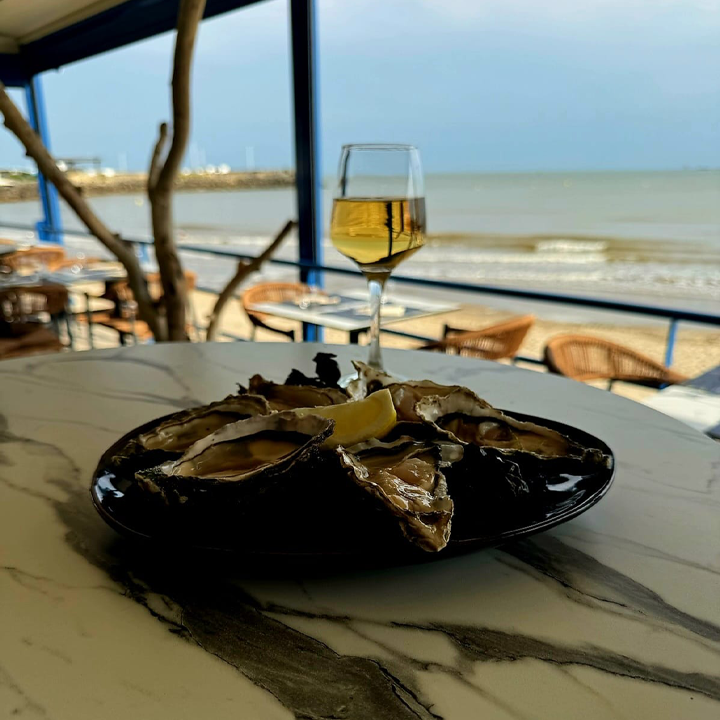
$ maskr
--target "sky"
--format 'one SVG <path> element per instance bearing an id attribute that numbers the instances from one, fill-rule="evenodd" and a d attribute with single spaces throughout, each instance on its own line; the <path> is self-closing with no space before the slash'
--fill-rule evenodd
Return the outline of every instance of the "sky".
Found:
<path id="1" fill-rule="evenodd" d="M 420 147 L 426 172 L 498 172 L 661 169 L 720 166 L 720 0 L 318 0 L 320 127 L 323 172 L 334 173 L 342 143 L 375 141 L 408 142 Z M 224 163 L 243 170 L 250 159 L 257 169 L 293 166 L 292 105 L 287 0 L 270 0 L 205 22 L 200 31 L 193 81 L 194 121 L 188 163 Z M 173 36 L 169 34 L 80 62 L 43 76 L 53 149 L 56 156 L 100 155 L 104 165 L 142 171 L 147 165 L 159 122 L 170 117 L 169 86 Z M 27 165 L 18 144 L 0 127 L 0 168 Z"/>

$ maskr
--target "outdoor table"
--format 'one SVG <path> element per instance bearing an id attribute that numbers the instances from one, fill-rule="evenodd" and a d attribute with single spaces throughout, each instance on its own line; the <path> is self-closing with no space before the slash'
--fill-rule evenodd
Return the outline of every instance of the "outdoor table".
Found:
<path id="1" fill-rule="evenodd" d="M 133 427 L 179 408 L 221 398 L 257 371 L 278 382 L 294 367 L 310 374 L 318 350 L 336 352 L 345 373 L 362 348 L 311 344 L 225 343 L 221 344 L 164 344 L 11 360 L 0 363 L 0 410 L 3 414 L 0 474 L 0 715 L 76 720 L 226 718 L 256 720 L 303 718 L 466 720 L 651 718 L 655 720 L 716 719 L 720 710 L 720 564 L 720 446 L 688 426 L 642 405 L 574 381 L 471 358 L 395 350 L 384 352 L 389 369 L 411 376 L 467 385 L 498 407 L 556 419 L 597 435 L 614 450 L 617 477 L 607 496 L 585 514 L 550 531 L 500 547 L 415 565 L 361 569 L 348 562 L 340 573 L 250 567 L 238 556 L 224 553 L 198 564 L 176 546 L 153 550 L 117 536 L 95 513 L 88 493 L 91 476 L 102 451 Z"/>
<path id="2" fill-rule="evenodd" d="M 52 271 L 47 270 L 42 272 L 42 276 L 45 280 L 62 284 L 70 288 L 78 285 L 90 283 L 106 283 L 126 279 L 126 272 L 124 268 L 120 267 L 115 263 L 108 263 L 107 267 L 103 267 L 101 262 L 97 266 L 90 268 L 81 268 L 75 273 L 70 267 Z"/>
<path id="3" fill-rule="evenodd" d="M 16 273 L 0 275 L 0 289 L 15 286 L 30 286 L 49 283 L 62 285 L 68 289 L 70 293 L 68 298 L 67 311 L 61 319 L 66 320 L 67 332 L 70 348 L 74 347 L 75 337 L 70 325 L 70 319 L 82 314 L 87 316 L 90 322 L 92 313 L 111 310 L 116 306 L 112 300 L 96 296 L 102 293 L 97 284 L 102 283 L 99 287 L 104 288 L 106 283 L 123 279 L 126 275 L 125 271 L 112 264 L 104 268 L 100 266 L 90 269 L 83 268 L 78 272 L 74 272 L 68 268 L 52 271 L 48 270 L 24 275 Z"/>
<path id="4" fill-rule="evenodd" d="M 293 301 L 255 303 L 251 306 L 252 310 L 276 317 L 303 322 L 348 332 L 350 344 L 357 344 L 361 333 L 369 329 L 371 321 L 367 291 L 349 291 L 338 294 L 330 294 L 330 298 L 337 298 L 338 302 L 333 304 L 309 303 L 303 306 Z M 454 303 L 443 303 L 394 294 L 386 297 L 382 307 L 381 322 L 382 327 L 394 323 L 441 314 L 458 310 L 461 305 Z"/>
<path id="5" fill-rule="evenodd" d="M 125 271 L 113 265 L 107 268 L 85 269 L 75 272 L 68 268 L 53 271 L 45 269 L 38 272 L 24 274 L 18 273 L 10 273 L 0 274 L 0 287 L 15 286 L 28 286 L 48 283 L 64 285 L 72 292 L 84 291 L 86 286 L 101 283 L 105 283 L 120 280 L 126 277 Z"/>
<path id="6" fill-rule="evenodd" d="M 68 307 L 71 316 L 76 319 L 81 315 L 87 320 L 89 345 L 93 346 L 92 331 L 91 327 L 93 314 L 99 312 L 113 310 L 116 306 L 115 302 L 109 299 L 100 297 L 110 284 L 126 278 L 126 270 L 117 263 L 96 263 L 91 267 L 80 267 L 74 272 L 70 267 L 52 271 L 47 270 L 42 273 L 43 280 L 62 284 L 67 287 L 70 292 Z M 74 339 L 71 333 L 69 346 L 74 347 Z"/>
<path id="7" fill-rule="evenodd" d="M 677 419 L 714 438 L 720 439 L 720 365 L 697 377 L 692 378 L 681 384 L 671 386 L 662 390 L 645 401 L 646 405 Z"/>

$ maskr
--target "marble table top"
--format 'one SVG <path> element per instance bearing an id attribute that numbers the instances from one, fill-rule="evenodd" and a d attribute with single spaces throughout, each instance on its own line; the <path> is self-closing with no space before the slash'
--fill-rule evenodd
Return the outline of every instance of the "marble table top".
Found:
<path id="1" fill-rule="evenodd" d="M 132 427 L 175 409 L 221 397 L 256 371 L 279 381 L 293 366 L 310 372 L 318 345 L 230 343 L 200 345 L 160 345 L 35 357 L 0 362 L 0 716 L 71 720 L 222 719 L 474 720 L 648 718 L 663 720 L 718 718 L 720 706 L 720 445 L 685 425 L 640 404 L 565 379 L 473 359 L 406 351 L 386 351 L 386 363 L 398 372 L 468 385 L 497 406 L 562 420 L 603 438 L 617 454 L 617 477 L 607 497 L 584 515 L 551 531 L 506 546 L 422 565 L 327 574 L 250 568 L 233 555 L 200 564 L 169 548 L 157 553 L 118 537 L 94 512 L 87 488 L 101 451 Z M 350 357 L 363 357 L 363 347 L 332 347 L 348 370 Z"/>
<path id="2" fill-rule="evenodd" d="M 673 385 L 644 400 L 644 404 L 679 420 L 701 432 L 707 433 L 720 422 L 720 395 L 690 386 L 680 385 Z"/>

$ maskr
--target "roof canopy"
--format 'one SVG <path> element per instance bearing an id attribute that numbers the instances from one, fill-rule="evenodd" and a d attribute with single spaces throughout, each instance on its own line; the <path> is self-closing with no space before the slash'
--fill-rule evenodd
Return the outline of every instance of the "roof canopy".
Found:
<path id="1" fill-rule="evenodd" d="M 32 75 L 133 43 L 172 30 L 176 25 L 179 0 L 0 0 L 0 81 L 9 86 L 23 86 Z M 207 0 L 205 18 L 258 2 L 260 0 Z"/>

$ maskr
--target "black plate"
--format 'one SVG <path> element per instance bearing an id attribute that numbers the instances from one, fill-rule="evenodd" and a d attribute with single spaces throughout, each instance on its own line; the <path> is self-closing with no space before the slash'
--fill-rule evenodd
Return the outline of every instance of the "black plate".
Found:
<path id="1" fill-rule="evenodd" d="M 203 550 L 231 551 L 261 557 L 306 558 L 341 557 L 378 554 L 378 546 L 369 549 L 365 541 L 347 547 L 333 535 L 342 524 L 325 534 L 316 535 L 309 545 L 303 543 L 302 530 L 284 534 L 275 530 L 262 538 L 263 525 L 255 525 L 261 532 L 238 532 L 244 523 L 233 513 L 199 517 L 168 509 L 148 495 L 138 491 L 131 476 L 120 477 L 109 461 L 129 440 L 151 429 L 165 418 L 159 418 L 133 430 L 115 443 L 104 453 L 93 476 L 91 494 L 93 503 L 102 518 L 116 531 L 135 540 Z M 456 538 L 452 536 L 449 544 L 439 555 L 444 556 L 473 549 L 498 545 L 509 540 L 540 532 L 576 517 L 597 503 L 609 489 L 614 475 L 614 459 L 611 449 L 599 439 L 573 427 L 523 414 L 506 412 L 518 420 L 537 422 L 559 431 L 585 446 L 599 449 L 608 455 L 610 462 L 590 475 L 545 479 L 547 490 L 539 498 L 516 508 L 506 506 L 502 512 L 491 514 L 493 526 L 482 526 L 486 534 L 475 533 L 473 537 Z M 382 546 L 383 559 L 427 559 L 438 556 L 417 550 L 404 541 L 389 553 L 387 544 Z"/>

